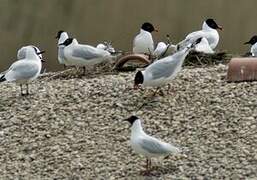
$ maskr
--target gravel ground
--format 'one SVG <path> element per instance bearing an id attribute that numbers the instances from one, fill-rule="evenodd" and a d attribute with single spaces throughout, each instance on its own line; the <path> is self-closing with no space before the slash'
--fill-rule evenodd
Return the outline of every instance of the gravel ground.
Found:
<path id="1" fill-rule="evenodd" d="M 30 96 L 24 97 L 19 96 L 19 87 L 13 84 L 3 83 L 0 87 L 1 94 L 0 107 L 0 179 L 145 179 L 238 179 L 257 178 L 257 82 L 239 83 L 226 83 L 224 79 L 227 67 L 220 65 L 215 67 L 188 69 L 184 69 L 180 75 L 170 84 L 173 90 L 167 94 L 167 87 L 163 87 L 164 96 L 151 97 L 152 91 L 133 91 L 132 82 L 135 73 L 107 73 L 103 75 L 91 75 L 80 78 L 60 76 L 60 78 L 53 73 L 44 77 L 32 84 Z M 141 118 L 146 132 L 183 148 L 184 153 L 172 156 L 168 159 L 158 159 L 154 161 L 154 168 L 152 176 L 146 177 L 140 176 L 145 168 L 145 158 L 134 153 L 129 145 L 130 131 L 128 123 L 121 121 L 132 114 L 136 114 Z"/>

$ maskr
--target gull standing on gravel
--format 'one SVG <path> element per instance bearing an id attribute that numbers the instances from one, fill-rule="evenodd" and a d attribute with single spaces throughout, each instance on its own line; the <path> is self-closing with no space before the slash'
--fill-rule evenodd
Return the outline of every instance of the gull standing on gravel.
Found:
<path id="1" fill-rule="evenodd" d="M 0 82 L 6 81 L 9 82 L 15 82 L 19 84 L 20 84 L 21 90 L 21 95 L 28 95 L 29 91 L 28 82 L 37 78 L 41 72 L 42 64 L 41 60 L 38 55 L 44 53 L 44 51 L 39 52 L 38 53 L 36 48 L 31 46 L 28 46 L 26 51 L 25 58 L 24 58 L 13 63 L 10 67 L 5 73 L 5 74 L 0 77 Z M 23 89 L 21 85 L 26 84 L 27 89 L 26 90 L 26 94 L 23 93 Z"/>
<path id="2" fill-rule="evenodd" d="M 79 44 L 77 40 L 74 38 L 68 38 L 62 43 L 58 45 L 63 45 L 65 46 L 64 51 L 64 56 L 66 60 L 67 65 L 71 65 L 80 66 L 84 68 L 84 75 L 85 73 L 85 68 L 86 66 L 90 66 L 101 63 L 102 62 L 107 61 L 112 59 L 112 57 L 110 53 L 108 51 L 104 50 L 88 45 Z"/>
<path id="3" fill-rule="evenodd" d="M 245 44 L 251 44 L 252 45 L 250 51 L 251 55 L 254 57 L 256 57 L 257 55 L 257 35 L 256 35 L 252 37 L 249 41 L 244 43 Z"/>
<path id="4" fill-rule="evenodd" d="M 133 45 L 133 53 L 145 54 L 152 55 L 154 51 L 154 44 L 152 36 L 151 32 L 152 33 L 153 31 L 157 31 L 151 23 L 147 22 L 146 22 L 141 25 L 140 33 L 134 38 Z"/>
<path id="5" fill-rule="evenodd" d="M 58 59 L 59 63 L 64 65 L 65 68 L 66 66 L 64 54 L 64 50 L 63 50 L 65 46 L 59 44 L 64 43 L 65 40 L 69 38 L 68 33 L 62 30 L 58 31 L 57 34 L 56 38 L 58 41 L 58 45 L 57 43 L 58 49 Z"/>
<path id="6" fill-rule="evenodd" d="M 191 33 L 186 36 L 185 40 L 184 40 L 177 44 L 178 51 L 180 49 L 182 49 L 188 45 L 188 44 L 192 43 L 197 39 L 201 37 L 205 37 L 208 41 L 209 44 L 212 49 L 215 49 L 218 44 L 219 40 L 219 35 L 217 29 L 222 30 L 222 27 L 218 25 L 217 24 L 213 19 L 207 19 L 207 20 L 203 22 L 202 29 L 202 30 L 194 32 Z"/>
<path id="7" fill-rule="evenodd" d="M 163 86 L 175 78 L 178 73 L 182 68 L 183 63 L 186 57 L 190 51 L 194 49 L 197 44 L 201 41 L 201 37 L 194 42 L 194 43 L 183 49 L 178 51 L 174 54 L 161 59 L 155 62 L 148 66 L 145 70 L 137 72 L 134 79 L 134 89 L 136 89 L 141 85 L 145 87 L 149 86 L 150 87 L 157 87 L 157 89 Z"/>
<path id="8" fill-rule="evenodd" d="M 144 156 L 147 158 L 147 163 L 146 168 L 147 172 L 149 172 L 151 167 L 151 158 L 154 157 L 167 156 L 171 154 L 175 154 L 181 152 L 180 149 L 170 144 L 161 141 L 153 137 L 148 135 L 144 132 L 141 124 L 141 120 L 137 117 L 136 116 L 132 116 L 125 120 L 131 123 L 131 136 L 130 141 L 132 148 L 135 152 Z"/>

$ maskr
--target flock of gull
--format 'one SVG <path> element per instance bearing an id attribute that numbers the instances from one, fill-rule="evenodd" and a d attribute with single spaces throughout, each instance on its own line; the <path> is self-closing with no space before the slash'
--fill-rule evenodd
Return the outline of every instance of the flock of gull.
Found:
<path id="1" fill-rule="evenodd" d="M 151 23 L 147 22 L 143 23 L 139 32 L 134 39 L 133 44 L 133 53 L 138 54 L 144 54 L 150 56 L 156 57 L 156 60 L 151 64 L 141 71 L 136 72 L 134 80 L 134 88 L 137 89 L 143 87 L 153 87 L 158 89 L 169 83 L 173 79 L 182 68 L 183 63 L 188 53 L 192 50 L 209 54 L 214 53 L 219 41 L 219 34 L 217 30 L 222 30 L 222 27 L 217 24 L 213 19 L 208 19 L 203 22 L 202 29 L 191 33 L 186 36 L 185 39 L 175 45 L 171 43 L 167 44 L 163 42 L 159 42 L 155 48 L 151 32 L 157 31 Z M 115 50 L 110 43 L 103 43 L 99 44 L 95 47 L 90 45 L 80 44 L 77 39 L 70 37 L 66 31 L 58 31 L 56 37 L 58 41 L 58 62 L 66 67 L 69 66 L 82 67 L 86 74 L 86 68 L 104 62 L 108 61 L 115 56 Z M 0 74 L 0 81 L 15 82 L 19 84 L 21 88 L 21 95 L 28 95 L 29 93 L 28 83 L 38 78 L 40 74 L 43 60 L 42 55 L 45 51 L 41 51 L 36 47 L 32 45 L 27 45 L 18 50 L 17 55 L 17 60 L 9 68 L 9 69 Z M 133 150 L 139 154 L 144 155 L 147 159 L 147 165 L 146 169 L 149 173 L 151 166 L 151 157 L 168 156 L 169 154 L 180 153 L 181 149 L 170 144 L 166 143 L 146 134 L 143 130 L 140 118 L 132 116 L 125 120 L 131 124 L 131 145 Z M 251 51 L 252 56 L 257 55 L 257 36 L 253 36 L 246 44 L 252 44 Z M 161 56 L 167 51 L 172 49 L 173 53 L 165 57 Z M 23 85 L 26 85 L 26 91 L 24 94 Z"/>

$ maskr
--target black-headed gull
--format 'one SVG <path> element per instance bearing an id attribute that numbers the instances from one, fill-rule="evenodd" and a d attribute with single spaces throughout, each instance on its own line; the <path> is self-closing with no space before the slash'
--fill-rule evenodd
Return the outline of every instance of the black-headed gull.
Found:
<path id="1" fill-rule="evenodd" d="M 57 44 L 58 43 L 57 45 L 58 49 L 58 59 L 59 63 L 64 65 L 65 66 L 67 65 L 65 61 L 64 53 L 63 50 L 65 46 L 59 44 L 64 43 L 65 40 L 69 38 L 68 33 L 62 30 L 58 31 L 57 34 L 56 39 L 58 40 Z"/>
<path id="2" fill-rule="evenodd" d="M 222 29 L 222 27 L 218 25 L 217 24 L 213 19 L 207 19 L 207 20 L 203 22 L 202 29 L 202 30 L 190 33 L 191 34 L 188 34 L 184 40 L 177 44 L 177 48 L 179 49 L 183 48 L 189 44 L 194 42 L 197 39 L 201 37 L 205 37 L 208 41 L 209 44 L 212 49 L 215 49 L 218 44 L 219 40 L 219 35 L 217 29 L 223 30 Z"/>
<path id="3" fill-rule="evenodd" d="M 164 142 L 146 134 L 143 130 L 141 123 L 141 121 L 138 117 L 134 116 L 132 116 L 125 120 L 126 121 L 130 122 L 131 126 L 131 132 L 130 143 L 132 148 L 135 152 L 144 156 L 147 158 L 147 166 L 146 164 L 147 171 L 149 171 L 151 167 L 151 158 L 155 157 L 166 156 L 170 155 L 171 154 L 175 154 L 180 152 L 182 151 L 178 148 L 170 144 Z"/>
<path id="4" fill-rule="evenodd" d="M 249 41 L 244 43 L 245 44 L 251 44 L 252 45 L 250 51 L 252 56 L 255 57 L 257 56 L 257 35 L 256 35 L 252 37 Z"/>
<path id="5" fill-rule="evenodd" d="M 145 54 L 152 55 L 154 51 L 154 44 L 152 36 L 151 32 L 152 33 L 153 31 L 157 31 L 151 23 L 147 22 L 146 22 L 142 24 L 140 31 L 140 33 L 135 36 L 133 43 L 133 53 Z"/>
<path id="6" fill-rule="evenodd" d="M 19 84 L 20 84 L 21 90 L 21 95 L 28 95 L 29 94 L 29 90 L 28 85 L 29 81 L 36 79 L 39 75 L 41 71 L 42 65 L 41 59 L 40 59 L 38 55 L 43 53 L 45 51 L 39 52 L 38 53 L 36 48 L 31 46 L 28 46 L 26 50 L 25 58 L 24 58 L 13 63 L 10 67 L 5 73 L 5 74 L 0 77 L 0 82 L 6 81 L 11 82 L 15 82 Z M 27 89 L 25 94 L 23 92 L 22 84 L 26 84 Z"/>
<path id="7" fill-rule="evenodd" d="M 181 50 L 178 51 L 172 55 L 166 57 L 154 62 L 153 64 L 149 65 L 146 69 L 142 71 L 138 71 L 135 76 L 134 83 L 134 88 L 136 89 L 141 85 L 145 87 L 149 86 L 152 87 L 158 87 L 158 88 L 166 84 L 176 77 L 177 74 L 182 68 L 183 63 L 186 57 L 190 51 L 194 49 L 197 44 L 201 41 L 201 37 L 194 42 L 194 43 L 189 45 L 185 48 Z"/>
<path id="8" fill-rule="evenodd" d="M 58 45 L 63 45 L 65 46 L 64 50 L 64 54 L 65 60 L 67 65 L 71 65 L 83 67 L 89 66 L 101 63 L 102 62 L 107 61 L 112 59 L 112 57 L 110 53 L 108 51 L 97 48 L 89 45 L 79 44 L 77 40 L 74 38 L 68 38 L 66 41 Z M 84 69 L 84 75 L 85 73 L 85 67 Z"/>

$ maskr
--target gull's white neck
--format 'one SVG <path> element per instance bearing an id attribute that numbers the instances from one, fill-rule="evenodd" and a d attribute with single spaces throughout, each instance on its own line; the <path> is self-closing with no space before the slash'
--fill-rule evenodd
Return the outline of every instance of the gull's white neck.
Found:
<path id="1" fill-rule="evenodd" d="M 140 119 L 137 119 L 133 124 L 131 128 L 132 134 L 132 136 L 140 133 L 144 133 L 141 123 Z"/>
<path id="2" fill-rule="evenodd" d="M 140 33 L 145 34 L 151 34 L 151 33 L 142 29 L 140 29 Z"/>
<path id="3" fill-rule="evenodd" d="M 64 42 L 65 40 L 69 38 L 67 33 L 66 32 L 62 32 L 64 33 L 61 33 L 61 35 L 58 41 L 58 44 L 60 44 Z"/>
<path id="4" fill-rule="evenodd" d="M 204 22 L 202 26 L 202 30 L 209 31 L 216 31 L 216 30 L 210 27 L 205 23 L 207 22 Z"/>

